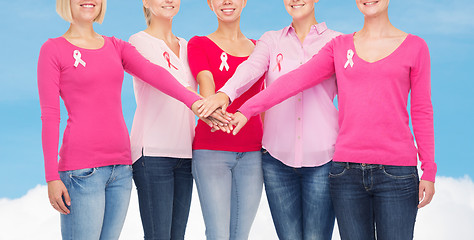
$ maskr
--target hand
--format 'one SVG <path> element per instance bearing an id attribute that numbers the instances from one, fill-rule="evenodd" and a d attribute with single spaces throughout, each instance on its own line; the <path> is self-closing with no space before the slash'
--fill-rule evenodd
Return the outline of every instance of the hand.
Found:
<path id="1" fill-rule="evenodd" d="M 242 113 L 238 112 L 236 112 L 233 116 L 233 121 L 232 119 L 231 124 L 235 126 L 234 130 L 233 131 L 233 135 L 236 135 L 248 121 L 248 120 Z"/>
<path id="2" fill-rule="evenodd" d="M 215 94 L 208 97 L 204 99 L 203 104 L 199 107 L 198 111 L 200 115 L 198 116 L 203 117 L 207 117 L 209 116 L 219 108 L 221 108 L 222 114 L 226 115 L 226 108 L 228 107 L 229 103 L 229 98 L 225 93 L 219 92 Z"/>
<path id="3" fill-rule="evenodd" d="M 212 114 L 212 116 L 206 117 L 199 117 L 198 109 L 201 105 L 202 107 L 203 99 L 200 99 L 192 104 L 191 109 L 196 116 L 197 116 L 204 122 L 212 128 L 211 130 L 212 132 L 216 131 L 221 130 L 225 132 L 229 132 L 231 131 L 224 127 L 228 125 L 229 125 L 229 121 L 232 120 L 230 116 L 230 114 L 221 114 L 219 113 L 220 111 L 215 114 Z"/>
<path id="4" fill-rule="evenodd" d="M 431 201 L 435 193 L 435 191 L 434 182 L 427 181 L 425 180 L 421 180 L 419 186 L 419 203 L 418 207 L 419 209 L 429 204 Z"/>
<path id="5" fill-rule="evenodd" d="M 69 195 L 67 189 L 61 180 L 55 180 L 53 181 L 48 182 L 48 195 L 50 203 L 51 203 L 52 207 L 62 214 L 66 214 L 66 215 L 70 213 L 70 210 L 66 207 L 65 203 L 67 206 L 71 206 L 71 200 Z M 63 198 L 64 196 L 64 200 L 63 202 Z"/>

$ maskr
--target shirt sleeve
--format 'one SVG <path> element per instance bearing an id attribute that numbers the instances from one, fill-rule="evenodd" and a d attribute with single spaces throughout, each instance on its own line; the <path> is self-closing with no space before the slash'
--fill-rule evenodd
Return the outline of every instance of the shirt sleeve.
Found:
<path id="1" fill-rule="evenodd" d="M 424 40 L 420 39 L 421 43 L 418 50 L 418 54 L 410 73 L 411 87 L 411 114 L 413 130 L 417 145 L 419 158 L 423 172 L 421 179 L 434 182 L 437 169 L 437 165 L 434 161 L 434 134 L 433 109 L 431 99 L 431 81 L 430 58 L 428 47 Z"/>
<path id="2" fill-rule="evenodd" d="M 192 104 L 201 98 L 198 95 L 188 90 L 175 79 L 168 71 L 161 67 L 152 63 L 141 55 L 130 43 L 116 39 L 117 43 L 121 48 L 121 54 L 122 64 L 126 72 L 146 82 L 166 94 L 182 102 L 191 109 Z"/>
<path id="3" fill-rule="evenodd" d="M 296 69 L 280 77 L 273 83 L 265 89 L 244 103 L 239 110 L 248 119 L 253 116 L 268 109 L 290 97 L 302 91 L 318 84 L 332 76 L 335 72 L 334 61 L 333 46 L 334 40 L 332 40 L 307 62 Z"/>
<path id="4" fill-rule="evenodd" d="M 196 36 L 189 40 L 187 47 L 188 61 L 189 66 L 192 74 L 195 79 L 196 79 L 198 74 L 202 71 L 206 70 L 211 71 L 211 70 L 206 52 L 204 47 L 202 46 L 205 45 L 205 44 L 202 37 L 198 37 Z"/>
<path id="5" fill-rule="evenodd" d="M 60 179 L 58 171 L 58 155 L 59 137 L 60 115 L 60 88 L 59 86 L 60 70 L 59 60 L 57 56 L 57 49 L 52 40 L 48 40 L 41 48 L 38 61 L 37 72 L 37 80 L 41 112 L 42 128 L 42 142 L 45 170 L 45 176 L 47 182 Z"/>
<path id="6" fill-rule="evenodd" d="M 229 97 L 230 101 L 233 101 L 253 86 L 269 68 L 272 42 L 272 39 L 269 33 L 265 33 L 259 40 L 256 45 L 252 53 L 247 60 L 240 64 L 237 68 L 234 74 L 219 91 L 225 93 Z"/>

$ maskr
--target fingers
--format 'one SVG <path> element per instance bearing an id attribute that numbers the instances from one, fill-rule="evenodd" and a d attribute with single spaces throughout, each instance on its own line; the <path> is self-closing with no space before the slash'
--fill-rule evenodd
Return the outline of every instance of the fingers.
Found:
<path id="1" fill-rule="evenodd" d="M 228 106 L 229 100 L 228 96 L 223 93 L 219 92 L 215 94 L 204 99 L 202 105 L 199 107 L 198 112 L 200 117 L 208 117 L 215 112 L 218 108 L 223 107 L 223 115 L 224 113 L 225 115 L 227 106 Z"/>
<path id="2" fill-rule="evenodd" d="M 61 198 L 55 202 L 58 204 L 58 208 L 54 208 L 57 209 L 59 212 L 60 210 L 60 213 L 65 214 L 69 214 L 70 212 L 70 211 L 66 206 L 66 205 L 63 200 L 61 196 Z M 58 209 L 59 207 L 59 210 Z"/>
<path id="3" fill-rule="evenodd" d="M 216 127 L 215 126 L 212 120 L 208 118 L 199 118 L 209 126 L 212 128 Z"/>
<path id="4" fill-rule="evenodd" d="M 208 101 L 204 101 L 202 106 L 198 109 L 199 115 L 201 117 L 207 117 L 213 113 L 219 106 L 213 102 Z"/>
<path id="5" fill-rule="evenodd" d="M 66 187 L 64 185 L 61 180 L 56 180 L 48 182 L 48 195 L 50 200 L 50 204 L 51 204 L 53 208 L 62 214 L 69 214 L 70 210 L 66 207 L 66 203 L 69 207 L 71 204 L 71 200 Z M 64 201 L 63 199 L 64 196 Z"/>
<path id="6" fill-rule="evenodd" d="M 70 211 L 66 206 L 63 199 L 63 194 L 60 194 L 60 195 L 53 197 L 50 198 L 50 202 L 53 208 L 59 212 L 59 213 L 64 214 L 66 215 L 70 213 Z M 69 203 L 68 205 L 70 206 L 70 199 L 68 194 L 67 193 L 67 189 L 66 192 L 68 198 L 67 202 Z"/>
<path id="7" fill-rule="evenodd" d="M 233 119 L 231 122 L 232 125 L 235 125 L 235 127 L 233 131 L 233 135 L 236 135 L 243 127 L 247 122 L 248 120 L 242 113 L 238 112 L 233 115 Z"/>
<path id="8" fill-rule="evenodd" d="M 435 191 L 434 187 L 434 183 L 432 182 L 422 180 L 421 182 L 420 180 L 419 191 L 419 203 L 418 208 L 422 208 L 427 205 L 432 201 Z"/>
<path id="9" fill-rule="evenodd" d="M 229 124 L 229 122 L 233 119 L 224 113 L 223 115 L 221 111 L 215 111 L 208 117 L 211 117 L 217 120 L 221 123 L 222 123 L 221 126 L 225 126 L 225 125 Z"/>
<path id="10" fill-rule="evenodd" d="M 233 135 L 235 135 L 242 129 L 245 124 L 241 122 L 237 122 L 237 123 L 233 131 Z"/>

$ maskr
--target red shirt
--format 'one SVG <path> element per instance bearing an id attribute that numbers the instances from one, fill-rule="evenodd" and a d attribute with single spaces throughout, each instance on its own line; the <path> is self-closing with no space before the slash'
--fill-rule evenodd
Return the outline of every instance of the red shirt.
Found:
<path id="1" fill-rule="evenodd" d="M 236 57 L 229 54 L 224 51 L 211 40 L 207 37 L 195 36 L 188 43 L 188 60 L 191 71 L 195 79 L 199 72 L 206 70 L 210 71 L 213 75 L 216 90 L 221 88 L 232 76 L 238 66 L 249 57 Z M 261 149 L 261 145 L 263 133 L 262 121 L 259 115 L 250 118 L 248 122 L 242 130 L 236 136 L 219 131 L 213 133 L 208 125 L 199 119 L 196 129 L 193 145 L 194 150 L 200 149 L 241 152 L 257 151 Z M 247 91 L 238 98 L 237 97 L 227 109 L 228 112 L 233 113 L 247 100 L 262 90 L 264 77 L 262 77 Z"/>

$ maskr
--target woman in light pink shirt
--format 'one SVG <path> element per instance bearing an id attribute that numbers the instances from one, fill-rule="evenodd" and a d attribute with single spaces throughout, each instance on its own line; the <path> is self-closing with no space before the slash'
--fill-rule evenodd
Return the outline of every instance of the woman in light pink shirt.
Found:
<path id="1" fill-rule="evenodd" d="M 334 223 L 334 213 L 329 191 L 329 181 L 328 176 L 334 151 L 334 146 L 338 131 L 337 116 L 338 112 L 332 101 L 337 93 L 335 77 L 331 76 L 321 84 L 301 92 L 265 112 L 263 142 L 264 152 L 262 159 L 265 189 L 273 220 L 279 239 L 331 239 Z M 206 116 L 218 107 L 225 109 L 229 101 L 233 101 L 248 89 L 264 74 L 267 87 L 271 85 L 276 79 L 306 62 L 328 42 L 340 34 L 327 28 L 325 23 L 318 23 L 315 18 L 315 1 L 302 1 L 284 0 L 284 6 L 293 19 L 289 26 L 277 31 L 266 32 L 259 40 L 250 58 L 239 66 L 233 76 L 217 93 L 204 101 L 202 114 Z"/>
<path id="2" fill-rule="evenodd" d="M 359 240 L 375 239 L 404 240 L 413 238 L 414 226 L 418 209 L 429 204 L 434 194 L 434 184 L 437 167 L 434 161 L 434 143 L 433 110 L 431 102 L 430 57 L 427 45 L 423 39 L 395 28 L 390 22 L 388 16 L 389 0 L 356 0 L 356 4 L 365 17 L 364 26 L 360 31 L 333 39 L 305 64 L 297 69 L 281 77 L 266 89 L 245 103 L 234 116 L 236 127 L 233 134 L 236 134 L 247 118 L 267 109 L 304 89 L 315 86 L 331 75 L 336 74 L 338 87 L 339 121 L 340 130 L 336 141 L 334 157 L 330 173 L 330 189 L 340 233 L 342 239 Z M 418 177 L 417 164 L 419 158 L 423 172 L 420 182 Z M 410 99 L 410 117 L 407 111 L 408 95 Z M 409 125 L 411 119 L 416 145 Z"/>
<path id="3" fill-rule="evenodd" d="M 131 131 L 131 149 L 133 165 L 133 176 L 137 190 L 141 217 L 144 234 L 144 239 L 184 239 L 191 201 L 193 185 L 193 177 L 191 171 L 192 145 L 194 136 L 195 116 L 185 105 L 148 84 L 135 77 L 133 81 L 137 106 Z M 172 22 L 180 7 L 180 0 L 144 0 L 143 7 L 147 24 L 146 29 L 131 36 L 129 42 L 136 47 L 141 54 L 153 63 L 162 67 L 172 74 L 182 85 L 192 91 L 196 91 L 196 84 L 190 71 L 187 59 L 187 41 L 174 35 L 172 31 Z"/>

